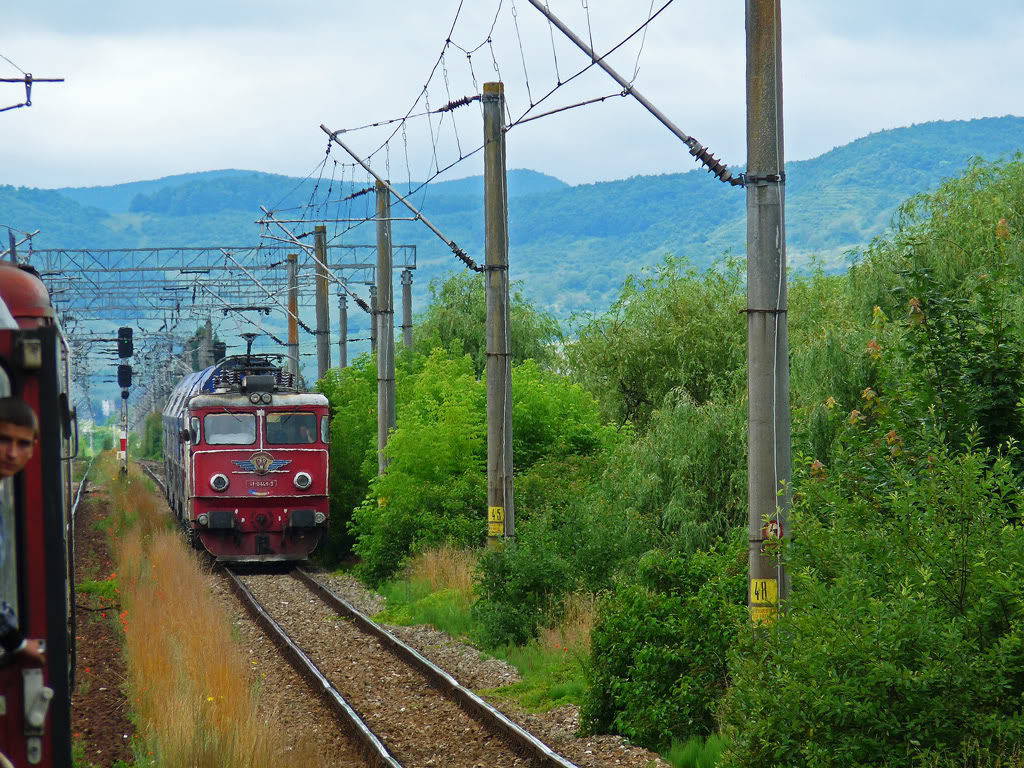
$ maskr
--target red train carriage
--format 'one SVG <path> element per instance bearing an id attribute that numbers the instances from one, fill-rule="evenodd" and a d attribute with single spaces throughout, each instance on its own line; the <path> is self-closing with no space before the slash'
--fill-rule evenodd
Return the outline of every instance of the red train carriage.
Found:
<path id="1" fill-rule="evenodd" d="M 175 389 L 164 412 L 164 450 L 168 500 L 194 545 L 205 548 L 220 561 L 307 560 L 324 534 L 328 519 L 328 400 L 321 394 L 297 392 L 292 376 L 264 356 L 244 355 L 226 358 L 210 368 L 185 378 Z"/>
<path id="2" fill-rule="evenodd" d="M 27 637 L 45 639 L 47 664 L 42 668 L 30 666 L 17 654 L 0 654 L 0 751 L 17 766 L 71 766 L 71 730 L 70 699 L 74 675 L 73 529 L 70 514 L 71 483 L 70 460 L 78 439 L 73 437 L 73 416 L 69 408 L 69 367 L 68 348 L 43 284 L 34 271 L 0 262 L 0 396 L 15 395 L 30 403 L 40 419 L 39 441 L 25 471 L 0 482 L 0 493 L 6 513 L 0 523 L 0 589 L 2 598 L 15 613 L 20 632 Z"/>

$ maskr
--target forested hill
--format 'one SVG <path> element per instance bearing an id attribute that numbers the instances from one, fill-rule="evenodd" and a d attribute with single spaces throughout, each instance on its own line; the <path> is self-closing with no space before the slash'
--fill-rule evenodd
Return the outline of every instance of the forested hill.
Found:
<path id="1" fill-rule="evenodd" d="M 715 182 L 704 171 L 636 177 L 618 181 L 572 186 L 535 171 L 519 170 L 508 173 L 512 279 L 523 281 L 526 295 L 564 316 L 575 310 L 605 308 L 625 276 L 659 260 L 666 251 L 685 256 L 702 268 L 728 250 L 741 255 L 744 245 L 744 191 Z M 325 200 L 328 189 L 335 200 L 363 185 L 322 178 L 305 179 L 227 169 L 103 187 L 44 190 L 0 186 L 0 222 L 22 230 L 43 230 L 34 242 L 37 248 L 196 246 L 256 244 L 260 233 L 253 223 L 261 205 L 282 208 Z M 1024 150 L 1024 117 L 1004 117 L 952 122 L 934 122 L 874 133 L 810 160 L 787 163 L 787 238 L 791 263 L 799 265 L 815 252 L 837 267 L 848 249 L 867 242 L 885 229 L 897 204 L 909 196 L 935 187 L 942 179 L 958 173 L 974 155 L 992 160 Z M 438 227 L 478 260 L 483 261 L 483 188 L 480 176 L 428 185 L 412 199 Z M 419 223 L 395 222 L 394 242 L 418 245 L 418 285 L 459 266 L 443 243 Z M 371 195 L 340 206 L 321 207 L 321 216 L 360 216 L 370 213 Z M 374 243 L 372 224 L 345 234 L 345 243 Z M 426 293 L 417 291 L 417 305 Z"/>

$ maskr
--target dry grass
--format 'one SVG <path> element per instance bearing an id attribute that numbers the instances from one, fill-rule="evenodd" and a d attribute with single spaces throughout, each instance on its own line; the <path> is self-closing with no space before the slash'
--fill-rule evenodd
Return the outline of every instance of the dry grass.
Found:
<path id="1" fill-rule="evenodd" d="M 594 620 L 597 600 L 595 595 L 585 592 L 577 592 L 569 595 L 564 599 L 562 620 L 554 627 L 541 629 L 538 640 L 541 646 L 548 650 L 568 649 L 585 655 L 589 654 L 590 644 L 590 635 Z"/>
<path id="2" fill-rule="evenodd" d="M 438 592 L 444 590 L 454 590 L 464 597 L 467 604 L 473 600 L 473 575 L 478 555 L 476 551 L 444 545 L 436 549 L 427 550 L 413 559 L 409 566 L 410 579 L 415 582 L 429 584 L 431 592 Z"/>
<path id="3" fill-rule="evenodd" d="M 152 761 L 163 768 L 281 768 L 318 765 L 312 747 L 289 749 L 283 745 L 291 742 L 273 726 L 273 718 L 259 716 L 246 662 L 232 638 L 229 620 L 213 601 L 206 584 L 206 576 L 194 552 L 186 548 L 181 536 L 167 525 L 167 518 L 159 514 L 160 501 L 147 489 L 136 469 L 125 479 L 119 478 L 113 462 L 104 462 L 106 484 L 119 519 L 112 531 L 123 606 L 124 651 L 128 667 L 130 702 Z"/>

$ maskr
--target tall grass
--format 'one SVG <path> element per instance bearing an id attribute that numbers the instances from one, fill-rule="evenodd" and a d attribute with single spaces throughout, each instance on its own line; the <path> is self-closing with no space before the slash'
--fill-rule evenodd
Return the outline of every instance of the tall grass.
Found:
<path id="1" fill-rule="evenodd" d="M 105 461 L 101 466 L 116 516 L 110 529 L 121 589 L 124 654 L 127 662 L 130 703 L 146 748 L 136 748 L 142 762 L 169 768 L 275 768 L 318 765 L 312 748 L 300 743 L 288 750 L 286 738 L 273 726 L 273 717 L 259 714 L 246 661 L 232 639 L 230 623 L 212 599 L 206 581 L 207 577 L 196 556 L 160 512 L 160 503 L 133 467 L 126 478 L 119 477 L 113 461 Z"/>
<path id="2" fill-rule="evenodd" d="M 585 655 L 589 654 L 591 630 L 594 622 L 597 599 L 594 594 L 587 592 L 575 592 L 566 596 L 563 601 L 562 610 L 558 623 L 550 627 L 542 627 L 539 634 L 539 643 L 544 649 L 556 651 L 561 650 Z"/>
<path id="3" fill-rule="evenodd" d="M 685 742 L 674 742 L 669 750 L 662 756 L 675 768 L 715 768 L 726 746 L 725 740 L 717 734 L 711 734 L 705 739 L 694 737 Z"/>

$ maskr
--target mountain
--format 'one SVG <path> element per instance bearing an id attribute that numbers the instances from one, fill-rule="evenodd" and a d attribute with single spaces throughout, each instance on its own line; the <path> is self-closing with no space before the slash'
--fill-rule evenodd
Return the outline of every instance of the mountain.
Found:
<path id="1" fill-rule="evenodd" d="M 577 310 L 602 310 L 612 300 L 625 276 L 659 261 L 666 251 L 685 256 L 701 269 L 728 251 L 742 255 L 745 235 L 745 192 L 717 182 L 701 170 L 572 186 L 536 171 L 514 170 L 508 176 L 511 274 L 531 299 L 565 317 Z M 21 230 L 41 229 L 34 248 L 104 248 L 256 244 L 259 205 L 271 207 L 292 218 L 302 218 L 302 207 L 314 202 L 309 218 L 355 218 L 372 214 L 372 194 L 326 205 L 359 190 L 362 185 L 321 178 L 302 179 L 249 171 L 223 170 L 101 187 L 44 190 L 0 186 L 0 222 Z M 865 243 L 885 229 L 897 205 L 911 195 L 934 188 L 942 179 L 960 173 L 971 157 L 1006 158 L 1024 149 L 1024 118 L 1009 116 L 963 121 L 926 123 L 874 133 L 812 159 L 787 163 L 787 241 L 791 264 L 798 267 L 815 254 L 833 269 L 844 266 L 848 250 Z M 427 185 L 409 197 L 438 228 L 482 263 L 484 238 L 482 178 L 478 176 Z M 416 306 L 423 306 L 427 281 L 461 267 L 444 244 L 420 222 L 394 222 L 393 242 L 417 245 Z M 330 223 L 327 230 L 334 242 L 375 243 L 373 223 L 346 232 L 339 223 Z M 393 216 L 407 216 L 400 204 L 393 203 Z"/>

